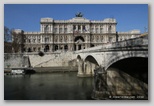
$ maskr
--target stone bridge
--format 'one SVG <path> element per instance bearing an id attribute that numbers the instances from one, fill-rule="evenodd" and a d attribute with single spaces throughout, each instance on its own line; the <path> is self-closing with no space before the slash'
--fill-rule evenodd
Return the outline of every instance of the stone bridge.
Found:
<path id="1" fill-rule="evenodd" d="M 143 36 L 141 37 L 129 40 L 107 44 L 83 50 L 77 51 L 75 53 L 78 64 L 78 77 L 85 77 L 94 76 L 94 88 L 92 96 L 95 99 L 148 99 L 148 36 Z"/>
<path id="2" fill-rule="evenodd" d="M 128 58 L 137 57 L 148 58 L 148 36 L 143 36 L 145 37 L 141 37 L 129 40 L 118 42 L 113 43 L 109 44 L 104 44 L 104 45 L 91 48 L 83 50 L 77 51 L 75 53 L 78 64 L 78 76 L 84 77 L 85 76 L 91 76 L 95 73 L 94 72 L 93 70 L 98 66 L 100 66 L 106 70 L 113 64 L 121 60 Z"/>

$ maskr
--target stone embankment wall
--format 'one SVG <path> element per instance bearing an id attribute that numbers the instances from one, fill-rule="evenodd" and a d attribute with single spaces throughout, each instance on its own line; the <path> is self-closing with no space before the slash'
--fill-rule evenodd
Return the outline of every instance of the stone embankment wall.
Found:
<path id="1" fill-rule="evenodd" d="M 4 54 L 4 68 L 19 68 L 30 67 L 30 62 L 28 56 L 26 56 L 23 54 L 12 54 L 14 53 L 10 54 L 11 53 L 7 54 Z"/>
<path id="2" fill-rule="evenodd" d="M 64 52 L 62 53 L 45 53 L 45 55 L 43 56 L 39 56 L 37 53 L 33 54 L 35 53 L 23 54 L 4 54 L 4 68 L 16 68 L 31 67 L 38 68 L 49 67 L 47 68 L 52 67 L 77 67 L 77 63 L 75 57 L 74 57 L 75 55 L 71 52 Z"/>

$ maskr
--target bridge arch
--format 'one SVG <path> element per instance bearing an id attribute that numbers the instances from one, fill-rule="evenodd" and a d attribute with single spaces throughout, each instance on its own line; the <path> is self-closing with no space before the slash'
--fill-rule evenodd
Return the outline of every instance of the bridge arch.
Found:
<path id="1" fill-rule="evenodd" d="M 94 70 L 98 65 L 99 67 L 99 64 L 96 58 L 91 55 L 89 55 L 85 58 L 84 63 L 84 72 L 88 75 L 90 76 L 94 75 Z"/>
<path id="2" fill-rule="evenodd" d="M 77 55 L 77 60 L 81 60 L 82 59 L 80 55 Z"/>
<path id="3" fill-rule="evenodd" d="M 144 57 L 128 57 L 130 58 L 125 58 L 120 60 L 116 62 L 111 65 L 110 66 L 107 71 L 111 71 L 109 73 L 114 71 L 115 72 L 120 73 L 121 76 L 122 74 L 123 78 L 126 74 L 132 77 L 148 84 L 148 58 Z M 117 70 L 119 71 L 116 71 Z"/>
<path id="4" fill-rule="evenodd" d="M 97 62 L 97 58 L 96 60 L 93 56 L 89 55 L 85 58 L 85 62 L 88 61 L 99 66 L 99 63 Z"/>
<path id="5" fill-rule="evenodd" d="M 137 52 L 139 53 L 134 52 L 130 53 L 121 54 L 117 56 L 114 56 L 109 59 L 108 58 L 108 62 L 106 62 L 105 70 L 106 70 L 113 64 L 121 60 L 128 58 L 139 57 L 144 58 L 148 58 L 148 53 L 144 53 L 144 51 L 141 53 Z M 146 52 L 147 52 L 147 51 L 146 50 Z"/>

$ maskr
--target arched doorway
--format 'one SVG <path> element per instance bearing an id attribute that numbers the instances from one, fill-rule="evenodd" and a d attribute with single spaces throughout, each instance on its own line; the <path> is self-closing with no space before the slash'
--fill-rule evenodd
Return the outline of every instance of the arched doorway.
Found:
<path id="1" fill-rule="evenodd" d="M 48 52 L 49 50 L 49 45 L 46 45 L 44 49 L 44 52 Z"/>
<path id="2" fill-rule="evenodd" d="M 76 38 L 75 36 L 74 43 L 75 41 L 74 47 L 74 51 L 78 50 L 82 50 L 80 49 L 84 48 L 83 45 L 84 40 L 85 41 L 83 37 L 81 36 L 77 36 Z"/>

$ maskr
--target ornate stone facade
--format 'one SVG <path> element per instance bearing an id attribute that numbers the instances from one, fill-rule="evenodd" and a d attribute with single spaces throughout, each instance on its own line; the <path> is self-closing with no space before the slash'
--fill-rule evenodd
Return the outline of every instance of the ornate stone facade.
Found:
<path id="1" fill-rule="evenodd" d="M 25 37 L 24 44 L 24 51 L 27 52 L 35 52 L 42 51 L 47 52 L 70 51 L 74 51 L 88 48 L 92 47 L 106 43 L 114 42 L 132 38 L 132 37 L 136 37 L 140 35 L 140 31 L 136 30 L 129 32 L 118 32 L 116 31 L 116 27 L 117 23 L 115 19 L 111 18 L 107 18 L 103 20 L 90 20 L 85 18 L 81 16 L 76 15 L 76 17 L 69 20 L 55 20 L 51 18 L 41 18 L 40 23 L 40 32 L 24 32 Z"/>

